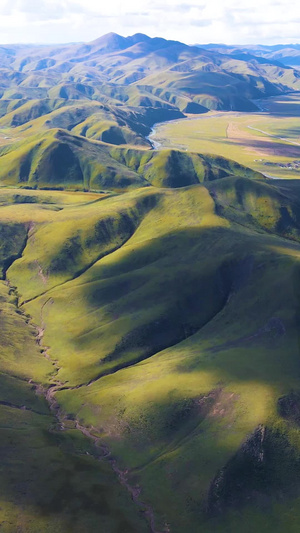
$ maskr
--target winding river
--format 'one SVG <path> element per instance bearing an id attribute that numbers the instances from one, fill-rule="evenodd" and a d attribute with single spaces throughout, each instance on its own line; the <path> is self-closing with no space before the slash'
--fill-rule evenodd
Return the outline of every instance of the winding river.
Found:
<path id="1" fill-rule="evenodd" d="M 293 122 L 299 121 L 300 111 L 300 92 L 252 101 L 257 105 L 258 111 L 253 113 L 222 111 L 212 111 L 199 115 L 194 115 L 166 122 L 161 122 L 154 124 L 150 133 L 147 137 L 153 150 L 160 150 L 174 147 L 174 149 L 198 151 L 196 147 L 190 147 L 188 140 L 177 138 L 172 143 L 172 136 L 168 136 L 166 125 L 171 123 L 175 126 L 174 131 L 178 132 L 180 124 L 190 121 L 197 123 L 203 120 L 224 119 L 235 128 L 240 129 L 244 137 L 239 137 L 239 132 L 234 136 L 230 137 L 227 130 L 223 140 L 222 134 L 216 135 L 216 143 L 219 143 L 220 149 L 214 151 L 213 141 L 209 133 L 206 138 L 205 132 L 199 132 L 199 148 L 202 142 L 206 143 L 211 142 L 212 146 L 211 151 L 205 148 L 205 152 L 226 157 L 226 146 L 230 145 L 231 151 L 228 155 L 229 158 L 234 159 L 260 172 L 266 177 L 270 179 L 300 178 L 300 138 L 289 136 L 289 126 L 292 133 L 295 127 Z M 275 122 L 279 119 L 285 129 L 286 137 L 278 130 L 268 131 L 268 123 L 266 117 Z M 196 139 L 195 130 L 191 125 L 191 130 L 194 142 Z M 247 129 L 253 131 L 253 137 L 244 133 Z M 246 149 L 248 152 L 247 157 L 240 158 L 241 150 L 244 156 Z M 245 123 L 244 118 L 249 119 L 249 124 Z M 260 123 L 265 124 L 261 128 Z M 232 148 L 236 149 L 236 155 Z M 266 166 L 272 167 L 267 169 Z"/>

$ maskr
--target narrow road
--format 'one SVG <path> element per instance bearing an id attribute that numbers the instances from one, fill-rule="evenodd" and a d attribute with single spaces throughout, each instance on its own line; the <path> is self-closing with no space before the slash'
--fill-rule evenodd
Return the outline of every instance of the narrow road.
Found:
<path id="1" fill-rule="evenodd" d="M 247 126 L 248 129 L 254 130 L 264 134 L 270 137 L 278 139 L 286 142 L 293 145 L 300 146 L 300 143 L 298 143 L 287 138 L 285 138 L 272 134 L 269 133 L 265 131 L 251 126 Z"/>

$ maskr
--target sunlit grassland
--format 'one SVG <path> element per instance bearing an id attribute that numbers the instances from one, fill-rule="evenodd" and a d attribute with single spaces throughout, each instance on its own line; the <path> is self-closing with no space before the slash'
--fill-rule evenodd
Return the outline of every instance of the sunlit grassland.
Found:
<path id="1" fill-rule="evenodd" d="M 298 71 L 262 62 L 239 60 L 173 42 L 155 53 L 159 41 L 137 34 L 127 56 L 126 48 L 118 55 L 101 53 L 127 41 L 113 33 L 92 43 L 54 51 L 50 59 L 16 59 L 18 85 L 3 87 L 0 111 L 0 531 L 4 533 L 279 533 L 299 533 L 300 457 L 299 304 L 300 290 L 300 180 L 300 158 L 300 93 L 253 101 L 255 96 L 299 87 Z M 183 116 L 179 110 L 201 114 L 155 126 L 153 139 L 168 149 L 151 150 L 147 138 L 152 122 Z M 220 108 L 250 112 L 219 112 Z M 285 180 L 269 180 L 262 175 L 281 178 Z"/>
<path id="2" fill-rule="evenodd" d="M 151 246 L 152 265 L 140 264 L 139 257 L 144 254 L 142 247 L 132 244 L 132 249 L 122 251 L 133 254 L 131 263 L 113 255 L 94 267 L 78 281 L 67 284 L 60 294 L 50 291 L 55 303 L 46 314 L 49 338 L 56 339 L 64 323 L 68 330 L 55 345 L 62 364 L 61 379 L 72 385 L 71 376 L 77 380 L 80 350 L 85 354 L 86 370 L 82 367 L 81 380 L 92 379 L 115 363 L 113 359 L 103 364 L 96 362 L 123 340 L 123 357 L 115 362 L 127 363 L 129 354 L 133 361 L 155 343 L 150 330 L 143 339 L 141 324 L 146 332 L 149 325 L 156 321 L 166 330 L 169 326 L 161 317 L 169 317 L 173 327 L 173 339 L 177 338 L 177 344 L 158 353 L 129 368 L 100 379 L 87 387 L 58 393 L 59 400 L 68 412 L 77 413 L 81 421 L 97 429 L 101 437 L 132 472 L 133 478 L 142 480 L 143 489 L 162 518 L 167 507 L 173 531 L 182 531 L 192 523 L 195 531 L 201 531 L 199 513 L 214 472 L 224 464 L 258 424 L 281 425 L 276 409 L 277 398 L 298 385 L 298 336 L 293 328 L 293 317 L 298 305 L 294 291 L 299 269 L 299 250 L 297 246 L 285 249 L 283 257 L 272 237 L 244 235 L 241 245 L 241 235 L 215 225 L 215 231 L 194 230 L 197 244 L 184 235 L 185 248 L 178 232 L 176 236 L 177 252 L 174 260 L 166 241 L 162 241 L 160 258 L 155 257 Z M 223 263 L 238 260 L 246 272 L 245 255 L 257 257 L 250 280 L 241 281 L 243 287 L 234 289 L 230 299 L 223 308 L 219 307 L 217 286 L 213 284 Z M 217 389 L 222 389 L 216 409 L 204 421 L 201 410 L 193 412 L 193 408 L 202 397 Z M 286 328 L 284 333 L 269 326 L 271 316 Z M 186 506 L 178 519 L 178 509 L 187 498 L 194 501 L 193 506 Z M 179 257 L 188 258 L 189 270 L 185 268 Z M 212 319 L 206 325 L 201 316 L 203 312 Z M 131 342 L 126 351 L 126 338 L 132 330 Z M 186 328 L 179 340 L 175 331 Z M 27 307 L 34 314 L 36 301 Z M 194 333 L 192 328 L 204 323 L 202 328 Z M 73 340 L 73 347 L 65 342 L 67 336 Z M 63 309 L 69 309 L 67 318 L 63 319 Z M 272 531 L 269 520 L 264 531 Z M 180 311 L 180 321 L 174 312 L 174 308 Z M 162 254 L 168 255 L 168 259 L 162 260 Z M 106 280 L 105 271 L 111 274 Z"/>
<path id="3" fill-rule="evenodd" d="M 141 488 L 141 498 L 153 507 L 158 527 L 163 530 L 167 522 L 175 533 L 186 531 L 240 531 L 242 517 L 230 506 L 221 517 L 208 518 L 206 509 L 211 482 L 258 426 L 263 425 L 289 439 L 297 458 L 300 453 L 299 430 L 279 416 L 277 398 L 299 388 L 299 339 L 297 330 L 300 262 L 299 207 L 296 188 L 279 185 L 233 163 L 207 156 L 205 162 L 212 160 L 220 172 L 212 175 L 212 180 L 180 188 L 149 186 L 121 194 L 102 194 L 62 191 L 0 189 L 1 254 L 4 273 L 18 292 L 11 294 L 10 312 L 24 322 L 27 334 L 20 327 L 2 363 L 10 381 L 3 384 L 3 394 L 18 405 L 43 406 L 42 430 L 47 431 L 50 416 L 41 398 L 36 398 L 26 381 L 15 395 L 9 389 L 16 371 L 40 383 L 55 379 L 61 388 L 56 397 L 63 411 L 91 430 L 110 451 L 133 485 Z M 279 511 L 292 532 L 296 518 L 297 492 L 288 499 L 285 482 L 282 501 L 278 504 L 276 479 L 285 480 L 283 469 L 292 475 L 294 463 L 281 465 L 275 456 L 275 473 L 268 487 L 269 508 L 268 517 L 254 497 L 242 505 L 242 516 L 251 516 L 253 527 L 265 533 L 280 531 L 281 517 L 274 529 L 274 521 Z M 115 158 L 125 158 L 130 169 L 151 163 L 163 171 L 172 152 L 142 154 L 120 149 L 113 154 Z M 45 453 L 55 459 L 58 470 L 62 469 L 57 447 L 73 454 L 74 449 L 90 451 L 75 430 L 68 429 Z M 123 531 L 121 525 L 110 522 L 115 507 L 122 510 L 126 497 L 115 500 L 116 483 L 104 468 L 112 502 L 103 531 Z M 67 468 L 70 483 L 66 508 L 74 514 L 73 502 L 84 497 L 76 493 L 78 485 L 77 462 L 72 459 Z M 92 500 L 94 479 L 105 474 L 83 466 L 85 474 L 84 489 Z M 51 360 L 56 362 L 57 370 L 45 359 L 34 339 L 38 328 L 43 331 L 43 343 Z M 83 501 L 77 524 L 88 524 L 91 529 L 99 515 L 86 513 Z M 22 361 L 13 363 L 25 334 L 32 336 Z M 54 469 L 51 488 L 53 495 L 67 486 Z M 44 500 L 43 486 L 37 485 L 42 495 L 29 527 L 45 527 L 36 519 Z M 30 457 L 34 444 L 42 437 L 34 431 L 26 445 Z M 126 514 L 127 528 L 134 530 L 137 518 Z M 43 445 L 40 443 L 37 472 L 44 464 Z M 63 512 L 57 523 L 75 526 Z M 174 167 L 168 165 L 166 175 L 160 176 L 163 185 Z M 16 297 L 25 316 L 15 313 Z M 50 500 L 50 527 L 56 498 Z M 186 162 L 178 157 L 177 164 L 185 168 Z M 13 323 L 8 323 L 8 330 L 15 332 Z M 94 460 L 87 457 L 84 461 L 94 465 Z M 13 419 L 13 430 L 19 422 Z M 12 226 L 15 237 L 10 239 Z M 11 506 L 6 512 L 12 517 Z"/>
<path id="4" fill-rule="evenodd" d="M 122 196 L 114 196 L 103 203 L 105 195 L 91 196 L 91 201 L 87 193 L 85 204 L 79 205 L 75 203 L 68 206 L 59 204 L 42 205 L 25 203 L 18 205 L 17 219 L 27 226 L 28 232 L 28 240 L 25 255 L 14 263 L 10 275 L 12 282 L 23 279 L 22 286 L 22 298 L 26 299 L 30 298 L 70 279 L 77 273 L 84 270 L 99 258 L 114 250 L 130 237 L 144 210 L 147 211 L 147 202 L 155 198 L 155 193 L 151 190 L 143 189 L 135 196 L 128 194 L 125 202 Z M 16 211 L 15 205 L 11 204 L 2 207 L 2 220 L 8 222 L 13 218 Z M 42 193 L 41 197 L 51 199 L 53 193 L 49 191 L 48 195 Z M 73 196 L 68 193 L 67 197 L 73 202 Z M 29 197 L 36 196 L 29 191 Z M 62 195 L 64 202 L 67 196 Z"/>
<path id="5" fill-rule="evenodd" d="M 233 113 L 211 112 L 200 117 L 195 117 L 188 119 L 166 123 L 155 127 L 155 134 L 150 137 L 166 149 L 170 147 L 204 153 L 210 153 L 233 159 L 262 173 L 282 178 L 299 178 L 300 168 L 282 168 L 278 165 L 292 163 L 300 159 L 300 154 L 299 103 L 298 98 L 292 97 L 281 100 L 270 99 L 261 101 L 262 106 L 269 106 L 269 111 L 258 113 Z"/>
<path id="6" fill-rule="evenodd" d="M 3 206 L 4 220 L 28 224 L 31 215 L 31 232 L 24 253 L 8 270 L 8 277 L 18 288 L 20 303 L 31 300 L 21 306 L 45 332 L 43 341 L 60 368 L 56 377 L 65 389 L 57 393 L 58 401 L 65 411 L 93 430 L 110 449 L 123 469 L 129 468 L 131 482 L 141 484 L 143 497 L 152 504 L 159 524 L 170 523 L 173 531 L 178 533 L 190 528 L 194 531 L 238 531 L 241 517 L 230 510 L 224 517 L 207 522 L 204 507 L 211 480 L 260 423 L 288 434 L 298 454 L 300 446 L 297 430 L 287 425 L 277 413 L 277 399 L 291 389 L 298 389 L 298 333 L 294 325 L 298 310 L 300 252 L 297 229 L 297 204 L 269 182 L 239 177 L 228 177 L 211 183 L 178 189 L 141 189 L 119 196 L 87 200 L 86 204 L 72 204 L 73 194 L 48 191 L 21 191 L 21 195 L 31 194 L 43 201 L 56 199 L 57 211 L 45 211 L 44 203 Z M 279 511 L 275 504 L 267 519 L 262 509 L 249 503 L 248 510 L 255 526 L 268 533 L 274 530 L 274 519 Z M 287 527 L 292 529 L 297 513 L 290 511 L 294 501 L 280 504 Z M 77 236 L 75 249 L 69 244 Z M 285 207 L 290 219 L 281 210 Z"/>
<path id="7" fill-rule="evenodd" d="M 14 289 L 4 281 L 0 281 L 0 312 L 1 324 L 0 347 L 0 453 L 1 457 L 0 494 L 0 528 L 2 533 L 14 533 L 18 531 L 60 533 L 71 531 L 78 533 L 99 530 L 117 533 L 147 531 L 147 527 L 136 511 L 125 488 L 119 486 L 119 481 L 109 465 L 98 461 L 93 455 L 95 451 L 92 445 L 80 432 L 70 429 L 63 432 L 59 431 L 57 422 L 41 390 L 48 387 L 55 370 L 37 341 L 37 328 L 29 316 L 17 307 L 17 295 Z M 0 246 L 2 255 L 10 251 L 5 245 L 5 224 L 2 223 Z"/>

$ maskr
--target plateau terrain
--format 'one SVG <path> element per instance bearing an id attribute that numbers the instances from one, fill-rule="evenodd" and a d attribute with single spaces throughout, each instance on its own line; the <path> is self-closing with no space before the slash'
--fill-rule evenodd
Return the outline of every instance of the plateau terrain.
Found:
<path id="1" fill-rule="evenodd" d="M 147 533 L 298 533 L 300 521 L 300 356 L 299 352 L 300 310 L 300 71 L 277 58 L 257 51 L 238 54 L 219 45 L 200 47 L 139 34 L 128 37 L 109 34 L 89 43 L 50 46 L 1 45 L 0 50 L 0 459 L 0 530 L 4 533 Z"/>

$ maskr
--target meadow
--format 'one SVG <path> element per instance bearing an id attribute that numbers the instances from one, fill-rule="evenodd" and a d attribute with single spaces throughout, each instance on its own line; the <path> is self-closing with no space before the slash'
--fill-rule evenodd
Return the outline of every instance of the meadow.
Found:
<path id="1" fill-rule="evenodd" d="M 0 350 L 0 439 L 1 462 L 0 491 L 0 529 L 2 533 L 29 532 L 38 533 L 42 531 L 62 533 L 71 531 L 77 533 L 94 530 L 109 531 L 116 533 L 147 531 L 147 527 L 137 512 L 126 489 L 119 485 L 116 474 L 112 470 L 109 464 L 102 459 L 100 451 L 96 449 L 86 436 L 70 427 L 62 431 L 57 418 L 44 397 L 53 373 L 53 365 L 37 341 L 37 330 L 27 314 L 17 307 L 17 296 L 15 290 L 4 281 L 0 281 L 1 327 Z"/>
<path id="2" fill-rule="evenodd" d="M 9 316 L 1 368 L 5 380 L 2 429 L 14 447 L 2 446 L 8 458 L 2 465 L 5 484 L 13 492 L 6 504 L 7 490 L 1 489 L 3 531 L 12 532 L 17 526 L 31 532 L 47 527 L 49 531 L 88 531 L 98 526 L 108 532 L 139 531 L 239 531 L 248 516 L 246 531 L 281 532 L 284 524 L 290 532 L 298 530 L 298 464 L 300 453 L 297 407 L 281 413 L 278 402 L 299 390 L 298 363 L 299 226 L 300 210 L 292 180 L 290 191 L 250 170 L 243 176 L 243 168 L 228 162 L 229 173 L 185 187 L 146 187 L 114 195 L 65 191 L 25 190 L 6 187 L 1 190 L 0 223 L 4 298 L 1 311 Z M 18 470 L 16 462 L 20 448 L 28 459 Z M 265 459 L 257 464 L 256 445 Z M 58 506 L 59 495 L 67 491 L 68 497 Z M 35 481 L 44 469 L 47 473 L 39 483 Z M 96 460 L 98 453 L 106 455 L 103 463 Z M 215 484 L 222 471 L 223 485 Z M 21 432 L 23 441 L 10 436 Z M 16 411 L 16 418 L 7 414 L 8 409 Z M 11 386 L 21 378 L 22 387 Z M 257 432 L 263 435 L 255 445 Z"/>
<path id="3" fill-rule="evenodd" d="M 300 517 L 300 390 L 299 367 L 300 230 L 300 103 L 298 71 L 266 61 L 247 61 L 140 34 L 126 38 L 111 33 L 91 43 L 44 48 L 0 47 L 3 69 L 0 73 L 0 449 L 0 530 L 6 533 L 86 533 L 95 531 L 103 533 L 298 533 Z M 152 149 L 149 140 L 159 144 L 159 150 Z"/>
<path id="4" fill-rule="evenodd" d="M 155 142 L 158 148 L 173 148 L 204 153 L 209 153 L 233 159 L 257 171 L 269 176 L 279 178 L 293 178 L 298 179 L 300 175 L 300 163 L 299 92 L 293 94 L 256 101 L 257 105 L 263 110 L 258 113 L 252 113 L 220 112 L 212 111 L 199 117 L 190 117 L 186 119 L 155 125 L 154 130 L 149 139 Z"/>

